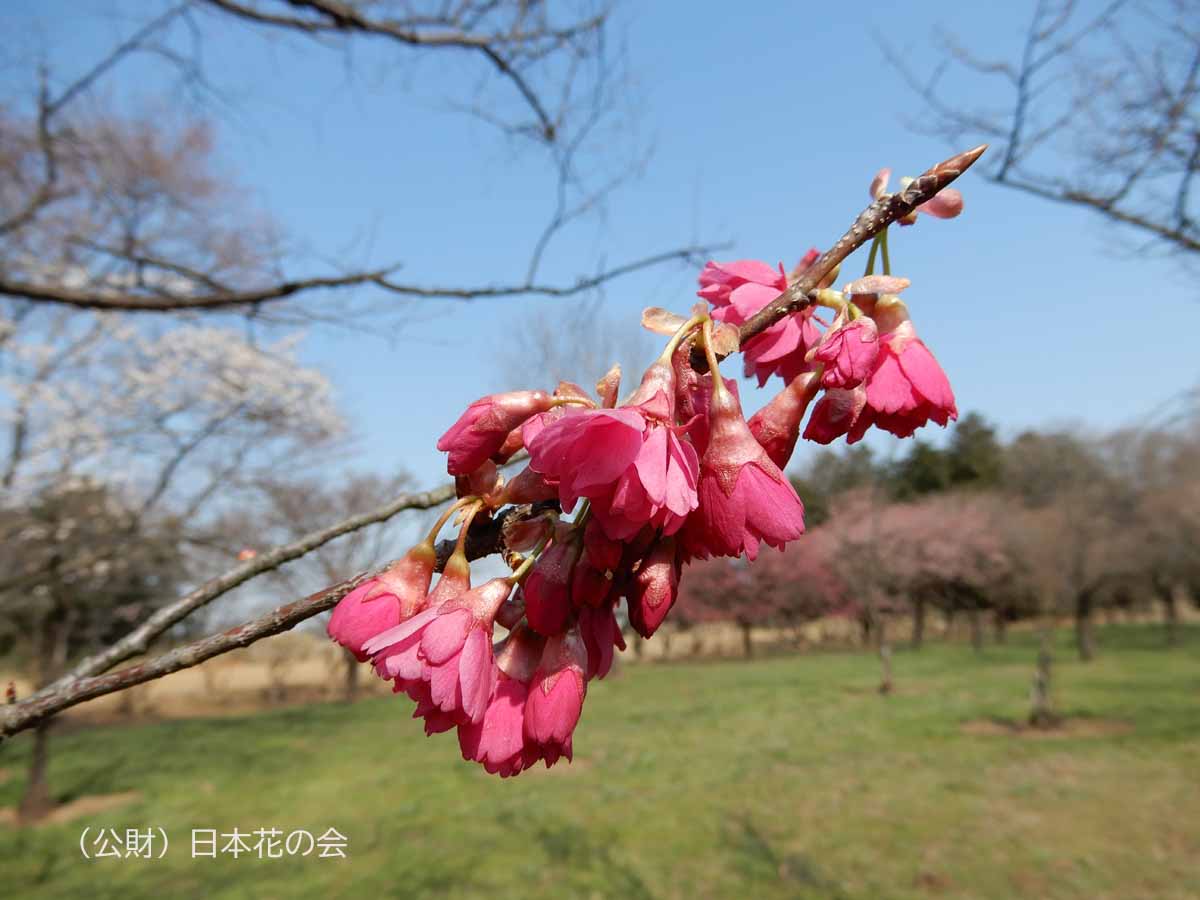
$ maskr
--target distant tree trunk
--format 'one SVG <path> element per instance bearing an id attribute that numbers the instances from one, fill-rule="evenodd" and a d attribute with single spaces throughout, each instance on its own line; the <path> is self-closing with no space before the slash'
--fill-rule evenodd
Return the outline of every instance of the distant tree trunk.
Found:
<path id="1" fill-rule="evenodd" d="M 1007 617 L 1003 608 L 997 608 L 994 612 L 994 633 L 996 644 L 1005 644 L 1007 639 Z"/>
<path id="2" fill-rule="evenodd" d="M 955 609 L 951 606 L 945 610 L 945 622 L 943 636 L 947 641 L 953 638 L 953 629 L 955 614 Z"/>
<path id="3" fill-rule="evenodd" d="M 1156 588 L 1163 605 L 1166 644 L 1170 647 L 1177 646 L 1179 642 L 1179 626 L 1178 595 L 1175 586 L 1170 584 L 1160 584 Z"/>
<path id="4" fill-rule="evenodd" d="M 18 807 L 18 819 L 22 824 L 35 822 L 45 817 L 54 807 L 48 784 L 49 733 L 53 720 L 52 716 L 40 722 L 35 729 L 26 786 Z M 41 621 L 38 635 L 39 661 L 37 676 L 37 688 L 45 687 L 64 669 L 68 655 L 69 628 L 74 624 L 74 617 L 66 613 L 56 602 Z"/>
<path id="5" fill-rule="evenodd" d="M 753 652 L 752 625 L 747 622 L 738 622 L 741 631 L 744 657 L 748 659 L 753 657 Z"/>
<path id="6" fill-rule="evenodd" d="M 344 692 L 343 696 L 344 702 L 352 704 L 357 700 L 359 692 L 359 676 L 360 664 L 355 656 L 349 651 L 343 648 L 344 664 Z"/>
<path id="7" fill-rule="evenodd" d="M 887 636 L 885 623 L 881 618 L 877 618 L 875 624 L 878 641 L 878 652 L 881 668 L 881 679 L 878 690 L 880 694 L 886 696 L 891 694 L 894 688 L 892 665 L 892 649 Z"/>
<path id="8" fill-rule="evenodd" d="M 641 635 L 634 631 L 632 638 L 632 642 L 634 655 L 639 661 L 643 659 L 645 639 Z"/>
<path id="9" fill-rule="evenodd" d="M 32 823 L 44 818 L 52 809 L 54 804 L 50 796 L 47 775 L 49 752 L 48 748 L 51 720 L 44 720 L 35 727 L 33 738 L 34 741 L 26 787 L 18 807 L 18 819 L 22 824 Z"/>
<path id="10" fill-rule="evenodd" d="M 1050 627 L 1043 627 L 1037 659 L 1037 665 L 1031 693 L 1031 710 L 1029 718 L 1030 725 L 1037 728 L 1050 728 L 1058 721 L 1053 709 L 1051 689 L 1052 685 L 1052 646 L 1053 632 Z"/>
<path id="11" fill-rule="evenodd" d="M 1075 617 L 1076 640 L 1080 659 L 1088 662 L 1094 658 L 1095 652 L 1094 630 L 1092 617 L 1093 607 L 1093 595 L 1091 590 L 1080 591 L 1076 596 Z"/>
<path id="12" fill-rule="evenodd" d="M 913 624 L 911 645 L 913 649 L 920 649 L 923 643 L 926 619 L 926 599 L 920 595 L 913 599 Z"/>
<path id="13" fill-rule="evenodd" d="M 973 598 L 968 609 L 968 617 L 971 635 L 971 643 L 976 652 L 982 651 L 984 642 L 983 635 L 983 624 L 981 611 L 977 602 Z"/>

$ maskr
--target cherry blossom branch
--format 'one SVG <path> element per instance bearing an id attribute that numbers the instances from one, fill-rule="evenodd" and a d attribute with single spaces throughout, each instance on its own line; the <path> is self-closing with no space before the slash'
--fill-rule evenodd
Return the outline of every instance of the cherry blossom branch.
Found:
<path id="1" fill-rule="evenodd" d="M 103 675 L 108 668 L 146 650 L 150 642 L 197 609 L 253 577 L 307 553 L 338 536 L 388 518 L 404 509 L 433 507 L 455 496 L 454 487 L 449 486 L 418 494 L 406 494 L 375 511 L 357 516 L 261 555 L 196 589 L 162 610 L 121 641 L 101 653 L 83 660 L 71 673 L 23 701 L 0 711 L 0 738 L 12 735 L 78 703 L 144 683 L 279 633 L 329 609 L 354 588 L 380 571 L 365 572 L 295 602 L 287 604 L 220 634 L 204 637 L 141 664 Z M 794 284 L 741 327 L 740 337 L 744 343 L 780 319 L 813 303 L 809 292 L 858 247 L 949 185 L 985 151 L 986 144 L 957 155 L 933 167 L 897 194 L 883 195 L 861 213 L 848 231 Z M 501 548 L 507 517 L 503 515 L 482 522 L 468 536 L 471 557 L 477 558 Z M 535 508 L 519 508 L 512 514 L 521 519 L 539 513 Z"/>
<path id="2" fill-rule="evenodd" d="M 861 212 L 849 229 L 777 298 L 746 321 L 738 331 L 741 346 L 786 316 L 812 305 L 814 298 L 810 294 L 822 280 L 856 250 L 894 222 L 911 213 L 915 208 L 931 199 L 960 176 L 983 154 L 988 145 L 983 144 L 942 161 L 918 177 L 898 193 L 882 195 Z"/>

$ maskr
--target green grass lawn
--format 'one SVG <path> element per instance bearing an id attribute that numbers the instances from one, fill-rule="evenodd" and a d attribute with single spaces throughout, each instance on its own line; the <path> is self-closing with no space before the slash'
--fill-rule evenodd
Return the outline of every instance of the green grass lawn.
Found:
<path id="1" fill-rule="evenodd" d="M 291 897 L 857 897 L 1200 898 L 1200 631 L 1186 632 L 1184 647 L 1164 652 L 1158 629 L 1127 626 L 1101 629 L 1099 659 L 1079 664 L 1062 634 L 1056 688 L 1061 710 L 1071 716 L 1118 721 L 1125 727 L 1050 739 L 963 732 L 964 722 L 1024 715 L 1035 648 L 1030 634 L 977 654 L 963 645 L 936 645 L 896 655 L 897 694 L 878 697 L 876 661 L 867 654 L 821 654 L 742 662 L 626 666 L 606 682 L 592 685 L 576 740 L 576 763 L 501 781 L 462 761 L 452 734 L 426 739 L 401 700 L 371 699 L 353 706 L 323 705 L 240 718 L 96 729 L 55 737 L 50 783 L 59 798 L 137 790 L 143 799 L 93 818 L 29 829 L 0 828 L 0 896 L 92 898 Z M 190 830 L 272 827 L 322 832 L 332 825 L 349 838 L 349 859 L 190 859 Z M 77 845 L 84 827 L 164 827 L 173 844 L 164 860 L 84 860 Z M 29 743 L 25 735 L 0 748 L 0 766 L 12 774 L 0 787 L 0 804 L 16 804 Z"/>

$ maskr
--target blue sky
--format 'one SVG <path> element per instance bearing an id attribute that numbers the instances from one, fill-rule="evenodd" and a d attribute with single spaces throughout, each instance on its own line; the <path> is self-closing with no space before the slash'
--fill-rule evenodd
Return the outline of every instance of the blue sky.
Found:
<path id="1" fill-rule="evenodd" d="M 635 82 L 637 124 L 611 147 L 653 147 L 644 173 L 611 197 L 604 219 L 588 221 L 560 236 L 550 248 L 542 277 L 567 281 L 605 259 L 615 262 L 698 240 L 733 241 L 725 257 L 755 257 L 791 265 L 809 246 L 828 247 L 867 201 L 867 182 L 884 164 L 909 175 L 947 155 L 947 146 L 904 127 L 922 114 L 916 99 L 882 59 L 872 35 L 878 31 L 904 43 L 920 65 L 936 23 L 987 55 L 1011 57 L 1020 46 L 1025 5 L 919 3 L 873 4 L 626 2 L 620 13 Z M 208 16 L 202 32 L 206 67 L 230 104 L 215 110 L 223 164 L 310 254 L 304 272 L 322 271 L 326 262 L 405 263 L 400 277 L 419 282 L 467 284 L 519 280 L 550 206 L 552 181 L 540 157 L 519 154 L 490 128 L 447 109 L 446 98 L 464 98 L 484 70 L 460 55 L 398 66 L 406 57 L 390 45 L 357 40 L 342 54 L 294 37 L 265 42 L 239 24 Z M 893 269 L 914 281 L 906 295 L 918 330 L 944 364 L 963 410 L 979 410 L 1010 435 L 1025 427 L 1075 422 L 1099 429 L 1130 423 L 1198 381 L 1193 333 L 1200 307 L 1170 287 L 1182 272 L 1173 261 L 1134 256 L 1130 239 L 1083 212 L 1006 192 L 969 175 L 961 181 L 967 211 L 955 222 L 928 221 L 892 234 Z M 466 404 L 486 392 L 528 386 L 504 384 L 498 359 L 522 323 L 545 313 L 545 301 L 505 300 L 409 305 L 395 338 L 313 329 L 303 356 L 331 377 L 359 439 L 344 467 L 386 470 L 401 464 L 422 484 L 439 481 L 441 462 L 432 444 Z M 28 76 L 27 61 L 43 51 L 62 74 L 82 72 L 151 2 L 25 0 L 0 9 L 0 30 L 29 38 L 4 58 L 0 74 L 10 88 Z M 636 328 L 641 307 L 660 304 L 683 312 L 693 301 L 695 270 L 667 268 L 617 281 L 607 292 L 604 311 Z M 148 105 L 159 89 L 149 62 L 118 70 L 110 88 L 124 103 Z M 857 275 L 863 262 L 855 258 L 844 271 Z"/>

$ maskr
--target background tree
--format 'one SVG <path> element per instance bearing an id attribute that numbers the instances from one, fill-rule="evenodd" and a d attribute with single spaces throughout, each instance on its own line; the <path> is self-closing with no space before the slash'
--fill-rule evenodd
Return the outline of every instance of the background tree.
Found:
<path id="1" fill-rule="evenodd" d="M 227 514 L 213 524 L 204 543 L 228 558 L 297 540 L 329 523 L 343 520 L 370 506 L 381 497 L 395 496 L 410 484 L 411 478 L 404 472 L 389 478 L 369 474 L 349 474 L 331 484 L 328 479 L 271 477 L 258 482 L 247 514 Z M 261 592 L 269 584 L 292 596 L 309 594 L 326 584 L 335 583 L 398 554 L 402 539 L 400 533 L 411 524 L 394 519 L 332 541 L 273 572 L 253 589 Z M 344 700 L 352 703 L 358 696 L 361 665 L 348 651 L 344 651 Z"/>
<path id="2" fill-rule="evenodd" d="M 171 595 L 185 575 L 184 554 L 176 522 L 158 521 L 149 529 L 139 509 L 129 507 L 105 485 L 85 477 L 70 478 L 42 491 L 28 504 L 0 509 L 0 526 L 6 537 L 0 544 L 0 567 L 5 571 L 34 568 L 40 572 L 34 583 L 0 589 L 0 653 L 14 653 L 23 660 L 40 688 L 62 674 L 71 659 L 106 645 L 143 621 Z M 26 789 L 18 808 L 22 821 L 41 819 L 53 806 L 47 779 L 50 720 L 45 720 L 36 728 Z"/>
<path id="3" fill-rule="evenodd" d="M 1010 59 L 983 58 L 970 49 L 970 42 L 942 32 L 935 36 L 941 58 L 927 77 L 895 48 L 885 46 L 892 61 L 924 102 L 912 127 L 958 144 L 965 140 L 988 140 L 996 152 L 984 165 L 981 173 L 995 184 L 1042 198 L 1091 210 L 1171 252 L 1193 259 L 1200 250 L 1200 201 L 1194 188 L 1200 161 L 1200 6 L 1193 0 L 1117 1 L 1089 4 L 1065 0 L 1035 0 L 1019 51 Z"/>

